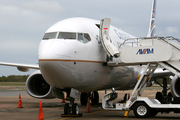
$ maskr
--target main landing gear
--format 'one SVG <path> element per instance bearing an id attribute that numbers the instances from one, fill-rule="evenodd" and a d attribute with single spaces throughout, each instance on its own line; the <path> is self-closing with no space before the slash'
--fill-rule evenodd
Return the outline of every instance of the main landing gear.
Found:
<path id="1" fill-rule="evenodd" d="M 167 95 L 167 92 L 170 88 L 167 87 L 167 79 L 165 76 L 163 79 L 163 85 L 162 85 L 156 81 L 154 82 L 156 83 L 162 87 L 163 88 L 162 92 L 157 92 L 156 94 L 156 98 L 160 103 L 164 104 L 168 104 L 172 103 L 173 99 L 172 94 L 171 96 L 171 92 L 170 91 Z"/>
<path id="2" fill-rule="evenodd" d="M 180 98 L 174 98 L 171 93 L 170 91 L 167 95 L 167 92 L 170 88 L 167 87 L 167 79 L 165 76 L 163 79 L 163 85 L 162 85 L 156 81 L 155 82 L 160 85 L 163 89 L 162 92 L 157 92 L 156 95 L 156 99 L 160 101 L 158 102 L 161 102 L 163 104 L 180 104 Z"/>

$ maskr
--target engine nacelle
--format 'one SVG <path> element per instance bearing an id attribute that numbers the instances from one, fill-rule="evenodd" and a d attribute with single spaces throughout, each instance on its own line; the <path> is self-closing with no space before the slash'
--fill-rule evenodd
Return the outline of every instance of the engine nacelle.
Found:
<path id="1" fill-rule="evenodd" d="M 171 86 L 170 84 L 171 89 L 171 93 L 173 97 L 180 97 L 180 78 L 176 76 L 174 76 L 171 82 Z"/>
<path id="2" fill-rule="evenodd" d="M 45 81 L 40 71 L 41 70 L 39 70 L 35 72 L 29 76 L 26 82 L 26 87 L 27 93 L 31 96 L 35 98 L 43 99 L 47 99 L 56 98 L 53 95 L 53 90 L 51 86 Z"/>

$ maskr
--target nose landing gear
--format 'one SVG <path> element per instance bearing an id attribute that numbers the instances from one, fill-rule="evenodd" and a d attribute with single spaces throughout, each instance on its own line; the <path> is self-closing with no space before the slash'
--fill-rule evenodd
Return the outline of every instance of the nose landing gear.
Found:
<path id="1" fill-rule="evenodd" d="M 70 98 L 70 103 L 66 103 L 64 107 L 64 114 L 60 115 L 63 117 L 81 117 L 82 115 L 82 113 L 79 113 L 79 108 L 77 103 L 74 103 L 74 98 Z"/>

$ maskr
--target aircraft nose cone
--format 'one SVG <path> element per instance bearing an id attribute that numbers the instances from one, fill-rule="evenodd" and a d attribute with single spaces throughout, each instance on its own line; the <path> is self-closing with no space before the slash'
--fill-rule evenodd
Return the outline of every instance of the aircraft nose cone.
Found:
<path id="1" fill-rule="evenodd" d="M 50 41 L 41 41 L 39 48 L 39 60 L 44 59 L 67 59 L 71 58 L 71 54 L 70 49 L 66 43 L 62 41 L 54 40 L 56 41 L 50 40 L 52 41 L 48 40 Z"/>

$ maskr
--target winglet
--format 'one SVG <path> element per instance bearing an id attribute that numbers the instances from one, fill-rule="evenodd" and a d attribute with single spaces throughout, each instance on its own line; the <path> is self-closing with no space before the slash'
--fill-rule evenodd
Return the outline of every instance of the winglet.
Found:
<path id="1" fill-rule="evenodd" d="M 152 5 L 151 15 L 150 20 L 149 29 L 147 37 L 151 37 L 155 36 L 155 30 L 156 26 L 155 25 L 156 21 L 155 17 L 156 19 L 156 0 L 153 0 Z"/>

